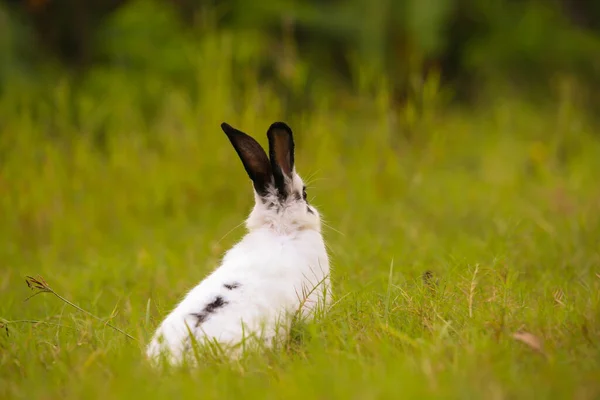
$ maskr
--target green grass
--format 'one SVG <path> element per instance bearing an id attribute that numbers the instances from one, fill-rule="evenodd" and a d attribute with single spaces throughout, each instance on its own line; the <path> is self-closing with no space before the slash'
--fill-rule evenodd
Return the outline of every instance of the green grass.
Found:
<path id="1" fill-rule="evenodd" d="M 284 105 L 269 87 L 233 86 L 227 62 L 208 59 L 220 68 L 199 68 L 194 97 L 149 76 L 143 79 L 118 70 L 98 72 L 87 89 L 79 91 L 60 81 L 40 99 L 19 90 L 5 90 L 0 103 L 0 316 L 9 322 L 0 336 L 0 399 L 185 398 L 446 398 L 548 398 L 591 399 L 600 396 L 600 201 L 600 139 L 568 98 L 545 108 L 503 98 L 477 109 L 444 111 L 435 105 L 435 90 L 426 96 L 425 107 L 391 108 L 385 92 L 361 93 L 344 102 L 321 92 L 311 109 L 285 118 L 296 132 L 298 171 L 310 181 L 309 196 L 331 227 L 324 230 L 332 261 L 332 278 L 338 303 L 326 317 L 302 329 L 301 338 L 285 351 L 251 357 L 236 364 L 209 362 L 194 370 L 153 371 L 141 353 L 154 328 L 181 296 L 217 265 L 223 252 L 244 234 L 240 225 L 252 206 L 251 185 L 218 123 L 225 121 L 254 135 L 264 145 L 267 125 L 283 117 Z M 60 295 L 138 338 L 135 342 L 47 293 L 30 299 L 24 276 L 41 274 Z M 512 336 L 517 332 L 528 332 L 543 343 L 541 350 Z M 22 320 L 38 320 L 51 324 L 33 324 Z M 426 270 L 433 276 L 424 282 Z"/>

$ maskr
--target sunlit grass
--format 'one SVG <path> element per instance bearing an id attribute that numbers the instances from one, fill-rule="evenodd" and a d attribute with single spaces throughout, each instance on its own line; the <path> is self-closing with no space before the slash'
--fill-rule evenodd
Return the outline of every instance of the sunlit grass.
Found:
<path id="1" fill-rule="evenodd" d="M 56 83 L 40 102 L 7 90 L 0 104 L 0 264 L 0 316 L 7 331 L 0 332 L 0 398 L 226 398 L 518 398 L 593 398 L 600 395 L 600 251 L 600 187 L 598 183 L 600 144 L 596 134 L 576 108 L 564 103 L 547 109 L 504 99 L 475 110 L 441 111 L 432 88 L 421 105 L 392 108 L 384 89 L 342 102 L 329 93 L 315 93 L 313 109 L 290 115 L 274 91 L 265 86 L 234 86 L 227 42 L 208 44 L 199 66 L 194 97 L 184 89 L 162 86 L 158 78 L 131 76 L 120 70 L 97 72 L 86 90 L 74 90 L 67 81 Z M 155 371 L 143 359 L 143 346 L 160 320 L 186 291 L 215 267 L 224 251 L 244 234 L 240 225 L 252 206 L 251 185 L 219 125 L 224 120 L 266 142 L 265 132 L 270 123 L 284 118 L 296 133 L 298 172 L 309 180 L 309 197 L 327 221 L 324 233 L 331 253 L 336 304 L 327 317 L 302 329 L 294 345 L 279 352 L 253 356 L 237 364 L 209 362 L 195 370 Z M 40 274 L 63 297 L 139 339 L 137 343 L 49 295 L 22 301 L 30 295 L 24 276 Z"/>

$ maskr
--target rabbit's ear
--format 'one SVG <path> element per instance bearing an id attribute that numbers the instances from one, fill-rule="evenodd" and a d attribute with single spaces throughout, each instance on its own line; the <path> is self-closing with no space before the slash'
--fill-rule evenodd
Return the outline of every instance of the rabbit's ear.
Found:
<path id="1" fill-rule="evenodd" d="M 275 184 L 281 195 L 285 195 L 285 177 L 291 180 L 294 168 L 294 145 L 293 134 L 289 126 L 282 122 L 274 122 L 269 128 L 267 132 L 271 165 Z"/>
<path id="2" fill-rule="evenodd" d="M 256 192 L 261 196 L 267 195 L 267 186 L 273 183 L 273 176 L 268 157 L 263 149 L 257 141 L 248 135 L 232 127 L 226 123 L 222 123 L 221 127 L 229 139 L 235 149 L 243 164 L 245 169 L 253 183 Z"/>

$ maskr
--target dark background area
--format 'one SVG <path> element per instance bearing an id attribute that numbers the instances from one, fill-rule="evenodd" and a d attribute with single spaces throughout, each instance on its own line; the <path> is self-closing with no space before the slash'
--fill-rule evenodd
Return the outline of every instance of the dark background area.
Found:
<path id="1" fill-rule="evenodd" d="M 577 0 L 410 0 L 402 1 L 380 0 L 317 1 L 271 0 L 259 2 L 199 0 L 147 1 L 109 0 L 5 0 L 0 3 L 0 52 L 4 55 L 0 65 L 0 82 L 4 86 L 17 75 L 29 80 L 49 76 L 48 67 L 79 77 L 98 67 L 114 67 L 157 72 L 164 79 L 185 85 L 186 75 L 193 73 L 183 53 L 175 50 L 192 44 L 211 30 L 250 31 L 256 45 L 251 51 L 265 81 L 275 82 L 297 99 L 315 84 L 323 84 L 340 91 L 356 91 L 358 76 L 364 73 L 387 76 L 396 99 L 401 101 L 415 91 L 415 81 L 430 71 L 440 71 L 444 84 L 452 88 L 452 99 L 456 101 L 472 101 L 484 93 L 496 93 L 498 86 L 503 90 L 517 88 L 528 96 L 537 96 L 542 99 L 552 93 L 559 76 L 578 82 L 580 95 L 594 106 L 600 77 L 600 2 Z M 303 62 L 305 78 L 299 88 L 291 75 L 296 62 Z"/>

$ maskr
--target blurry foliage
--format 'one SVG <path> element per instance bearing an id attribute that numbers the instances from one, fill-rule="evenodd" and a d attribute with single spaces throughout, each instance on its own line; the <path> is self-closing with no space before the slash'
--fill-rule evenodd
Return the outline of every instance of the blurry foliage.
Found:
<path id="1" fill-rule="evenodd" d="M 473 99 L 484 93 L 517 88 L 543 98 L 556 88 L 557 78 L 570 80 L 593 101 L 600 83 L 600 5 L 572 0 L 549 1 L 481 0 L 273 0 L 256 2 L 201 0 L 148 1 L 144 0 L 30 0 L 24 1 L 4 0 L 0 5 L 0 48 L 3 58 L 0 62 L 0 83 L 12 80 L 16 71 L 40 71 L 40 55 L 45 57 L 44 69 L 54 60 L 85 74 L 105 68 L 123 73 L 130 79 L 151 79 L 146 85 L 161 85 L 158 81 L 183 86 L 194 79 L 202 50 L 215 32 L 228 32 L 240 42 L 232 45 L 241 82 L 235 84 L 263 82 L 276 85 L 280 93 L 297 108 L 313 97 L 305 95 L 317 87 L 337 92 L 374 93 L 380 89 L 383 75 L 390 88 L 390 100 L 403 102 L 420 96 L 427 75 L 441 73 L 442 83 L 453 86 L 456 99 Z M 190 95 L 203 88 L 189 87 Z"/>
<path id="2" fill-rule="evenodd" d="M 0 6 L 0 91 L 2 86 L 1 84 L 9 81 L 17 75 L 25 74 L 33 67 L 32 63 L 34 56 L 31 52 L 31 45 L 32 39 L 30 32 L 22 21 L 9 13 L 8 10 Z"/>

